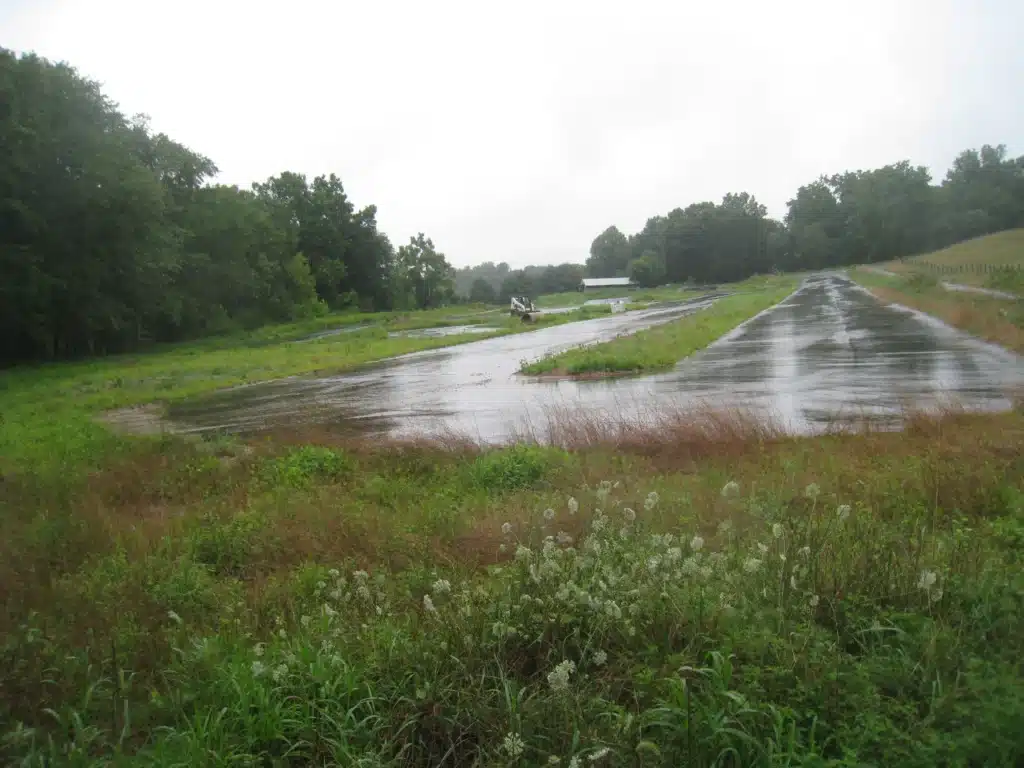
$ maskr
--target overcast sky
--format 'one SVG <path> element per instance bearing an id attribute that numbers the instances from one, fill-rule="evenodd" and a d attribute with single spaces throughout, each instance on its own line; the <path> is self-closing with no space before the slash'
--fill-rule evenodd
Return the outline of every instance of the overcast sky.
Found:
<path id="1" fill-rule="evenodd" d="M 585 260 L 591 240 L 609 224 L 633 233 L 652 215 L 731 192 L 749 191 L 779 217 L 798 186 L 820 175 L 907 159 L 929 166 L 939 179 L 959 149 L 1004 142 L 1014 154 L 1024 153 L 1024 45 L 1024 3 L 1017 0 L 793 0 L 618 2 L 385 0 L 260 2 L 216 0 L 0 0 L 0 45 L 68 62 L 100 83 L 125 112 L 150 114 L 153 128 L 212 158 L 221 170 L 219 181 L 245 186 L 279 172 L 338 173 L 356 206 L 376 203 L 381 227 L 397 245 L 423 230 L 457 267 L 492 259 L 521 265 Z"/>

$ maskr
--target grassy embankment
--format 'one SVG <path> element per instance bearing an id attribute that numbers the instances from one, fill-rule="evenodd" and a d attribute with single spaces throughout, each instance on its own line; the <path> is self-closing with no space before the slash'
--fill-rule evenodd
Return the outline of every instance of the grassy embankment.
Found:
<path id="1" fill-rule="evenodd" d="M 667 369 L 694 352 L 700 350 L 757 313 L 779 302 L 795 289 L 799 281 L 792 275 L 766 278 L 756 278 L 727 287 L 737 292 L 718 300 L 708 309 L 699 311 L 676 321 L 600 344 L 581 347 L 525 364 L 521 369 L 523 374 L 570 377 L 633 374 Z"/>
<path id="2" fill-rule="evenodd" d="M 980 294 L 945 290 L 933 276 L 919 273 L 903 277 L 890 277 L 862 269 L 850 270 L 851 277 L 882 301 L 896 303 L 922 311 L 985 340 L 1024 355 L 1024 301 L 1001 299 Z"/>
<path id="3" fill-rule="evenodd" d="M 1024 296 L 1024 228 L 996 233 L 962 242 L 938 251 L 903 260 L 893 261 L 880 266 L 902 275 L 926 274 L 949 282 L 1003 290 Z M 1014 270 L 999 269 L 1008 267 Z"/>

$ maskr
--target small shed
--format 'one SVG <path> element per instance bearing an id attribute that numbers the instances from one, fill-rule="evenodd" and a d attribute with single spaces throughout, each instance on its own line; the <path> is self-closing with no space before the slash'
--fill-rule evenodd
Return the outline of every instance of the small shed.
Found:
<path id="1" fill-rule="evenodd" d="M 583 278 L 579 286 L 578 290 L 582 292 L 590 290 L 613 288 L 629 288 L 636 285 L 629 277 L 612 277 L 610 278 Z"/>

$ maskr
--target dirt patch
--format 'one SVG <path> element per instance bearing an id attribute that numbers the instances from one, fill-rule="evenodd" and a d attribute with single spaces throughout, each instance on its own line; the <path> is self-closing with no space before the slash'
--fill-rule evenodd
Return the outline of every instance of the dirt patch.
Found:
<path id="1" fill-rule="evenodd" d="M 149 435 L 173 432 L 177 431 L 171 422 L 167 421 L 165 407 L 159 404 L 148 404 L 110 410 L 99 415 L 96 419 L 116 433 L 130 435 Z"/>

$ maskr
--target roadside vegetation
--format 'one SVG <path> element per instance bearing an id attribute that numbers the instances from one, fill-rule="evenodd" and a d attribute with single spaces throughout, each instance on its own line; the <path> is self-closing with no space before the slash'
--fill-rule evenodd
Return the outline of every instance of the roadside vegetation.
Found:
<path id="1" fill-rule="evenodd" d="M 890 271 L 901 274 L 924 273 L 941 280 L 962 284 L 1014 292 L 1024 296 L 1024 229 L 1014 229 L 964 241 L 935 252 L 881 265 Z"/>
<path id="2" fill-rule="evenodd" d="M 799 280 L 791 276 L 756 278 L 727 288 L 737 291 L 716 301 L 709 308 L 697 311 L 678 320 L 604 343 L 581 347 L 524 364 L 520 370 L 523 374 L 567 377 L 643 373 L 671 368 L 682 359 L 705 347 L 743 322 L 785 298 L 797 287 Z"/>
<path id="3" fill-rule="evenodd" d="M 539 307 L 556 307 L 578 305 L 587 301 L 605 299 L 625 299 L 630 302 L 644 304 L 660 301 L 675 301 L 687 299 L 699 294 L 704 289 L 695 285 L 667 285 L 654 288 L 618 288 L 591 290 L 582 292 L 576 290 L 539 296 L 536 302 Z"/>
<path id="4" fill-rule="evenodd" d="M 566 412 L 546 426 L 547 447 L 528 443 L 486 450 L 462 441 L 398 444 L 333 439 L 329 432 L 281 434 L 246 443 L 224 437 L 114 439 L 91 457 L 91 471 L 43 475 L 33 467 L 5 471 L 0 496 L 6 531 L 0 545 L 0 756 L 6 764 L 147 764 L 574 765 L 1019 765 L 1024 756 L 1018 728 L 1024 713 L 1021 547 L 1024 543 L 1024 412 L 994 416 L 910 416 L 907 430 L 794 439 L 739 412 L 663 414 L 659 424 L 618 424 Z"/>
<path id="5" fill-rule="evenodd" d="M 922 272 L 915 272 L 904 277 L 890 277 L 862 269 L 851 270 L 851 277 L 882 301 L 901 304 L 929 314 L 978 337 L 1024 355 L 1024 300 L 1003 299 L 975 293 L 945 290 L 935 276 Z"/>

